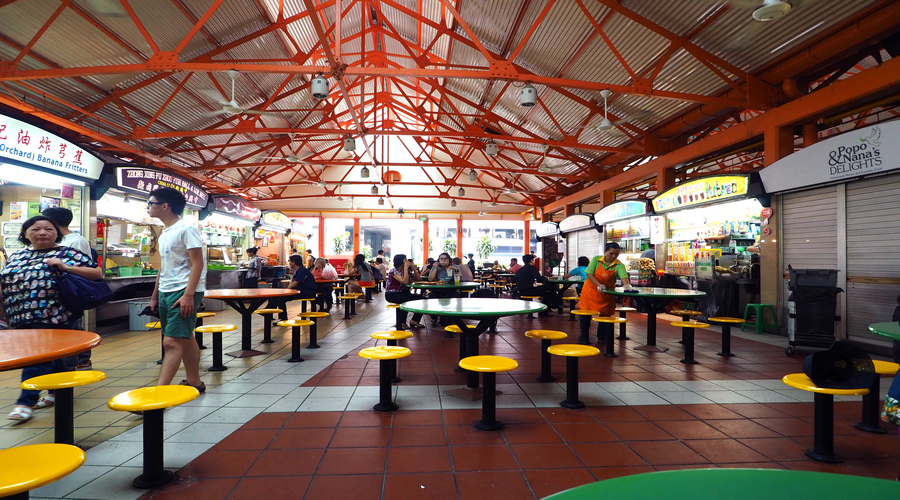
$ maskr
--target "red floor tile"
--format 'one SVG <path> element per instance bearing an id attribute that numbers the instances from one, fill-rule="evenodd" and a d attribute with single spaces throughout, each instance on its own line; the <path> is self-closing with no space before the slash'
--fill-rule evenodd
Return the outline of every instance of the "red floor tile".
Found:
<path id="1" fill-rule="evenodd" d="M 334 430 L 326 428 L 310 428 L 306 429 L 302 428 L 288 428 L 280 431 L 270 444 L 269 449 L 291 449 L 314 448 L 327 448 L 334 432 Z"/>
<path id="2" fill-rule="evenodd" d="M 595 482 L 593 474 L 586 468 L 581 467 L 570 469 L 538 470 L 528 470 L 524 471 L 527 481 L 535 495 L 540 498 L 568 489 L 590 483 Z"/>
<path id="3" fill-rule="evenodd" d="M 610 443 L 574 443 L 569 446 L 587 467 L 606 467 L 639 466 L 647 465 L 647 462 L 640 457 L 622 442 L 612 442 Z"/>
<path id="4" fill-rule="evenodd" d="M 501 433 L 497 432 L 488 432 L 476 429 L 471 422 L 467 425 L 449 425 L 446 427 L 447 431 L 448 441 L 451 446 L 456 445 L 505 445 L 506 443 Z"/>
<path id="5" fill-rule="evenodd" d="M 548 443 L 562 443 L 561 439 L 552 426 L 544 424 L 507 424 L 501 432 L 503 436 L 509 444 L 525 444 Z"/>
<path id="6" fill-rule="evenodd" d="M 640 474 L 653 472 L 657 469 L 646 465 L 644 466 L 620 467 L 596 467 L 590 469 L 592 473 L 597 479 L 599 481 L 636 474 Z"/>
<path id="7" fill-rule="evenodd" d="M 540 408 L 540 412 L 546 420 L 552 423 L 597 423 L 597 418 L 587 409 L 581 409 L 549 408 Z"/>
<path id="8" fill-rule="evenodd" d="M 387 448 L 345 448 L 335 449 L 327 449 L 319 468 L 316 474 L 367 474 L 384 473 Z"/>
<path id="9" fill-rule="evenodd" d="M 664 465 L 678 465 L 707 464 L 711 463 L 682 442 L 674 441 L 641 441 L 628 443 L 632 450 L 651 465 L 655 466 Z"/>
<path id="10" fill-rule="evenodd" d="M 681 407 L 673 405 L 650 405 L 646 406 L 637 406 L 633 408 L 647 419 L 651 421 L 674 420 L 692 420 L 696 418 L 682 409 Z"/>
<path id="11" fill-rule="evenodd" d="M 247 473 L 248 476 L 277 476 L 314 475 L 324 453 L 322 449 L 294 449 L 292 450 L 267 450 L 262 453 Z"/>
<path id="12" fill-rule="evenodd" d="M 260 413 L 241 427 L 241 430 L 268 429 L 281 429 L 292 415 L 291 413 Z"/>
<path id="13" fill-rule="evenodd" d="M 424 472 L 443 472 L 452 470 L 448 446 L 426 446 L 424 447 L 390 447 L 387 458 L 387 473 Z"/>
<path id="14" fill-rule="evenodd" d="M 775 418 L 753 419 L 752 421 L 770 429 L 781 435 L 790 437 L 803 436 L 813 436 L 813 424 L 793 417 L 787 417 L 785 418 Z M 734 437 L 744 437 L 742 436 L 731 436 Z"/>
<path id="15" fill-rule="evenodd" d="M 674 439 L 674 438 L 652 422 L 611 422 L 604 425 L 620 439 L 624 441 L 659 440 Z"/>
<path id="16" fill-rule="evenodd" d="M 741 439 L 737 440 L 743 444 L 760 453 L 769 459 L 780 462 L 782 461 L 803 460 L 805 456 L 804 453 L 806 446 L 790 438 L 781 437 L 775 438 Z"/>
<path id="17" fill-rule="evenodd" d="M 364 500 L 380 500 L 382 496 L 384 474 L 370 475 L 346 475 L 332 476 L 319 474 L 313 479 L 306 496 L 304 500 L 328 500 L 343 499 Z"/>
<path id="18" fill-rule="evenodd" d="M 521 500 L 535 498 L 528 485 L 521 471 L 488 471 L 486 472 L 461 472 L 455 473 L 460 500 L 482 500 L 486 499 L 497 500 Z"/>
<path id="19" fill-rule="evenodd" d="M 241 477 L 250 469 L 260 456 L 261 451 L 209 451 L 194 460 L 181 470 L 182 477 L 203 479 L 212 478 Z"/>
<path id="20" fill-rule="evenodd" d="M 317 427 L 332 428 L 336 427 L 344 412 L 296 412 L 290 416 L 288 420 L 285 424 L 285 428 L 315 428 Z M 267 415 L 264 413 L 261 415 Z"/>
<path id="21" fill-rule="evenodd" d="M 481 419 L 481 409 L 466 409 L 464 410 L 444 410 L 443 413 L 446 425 L 471 425 L 476 421 Z"/>
<path id="22" fill-rule="evenodd" d="M 563 468 L 572 468 L 584 466 L 578 457 L 564 444 L 521 444 L 510 446 L 515 457 L 522 469 L 540 469 Z"/>
<path id="23" fill-rule="evenodd" d="M 260 450 L 266 449 L 279 431 L 275 429 L 268 429 L 264 430 L 240 430 L 236 431 L 212 447 L 210 451 L 237 451 Z"/>
<path id="24" fill-rule="evenodd" d="M 453 470 L 458 471 L 519 470 L 519 465 L 508 446 L 502 445 L 500 446 L 451 446 L 450 450 L 453 463 Z"/>
<path id="25" fill-rule="evenodd" d="M 287 495 L 293 495 L 297 498 L 303 498 L 312 480 L 312 476 L 289 476 L 287 477 L 244 477 L 227 500 L 254 500 L 283 498 Z M 201 498 L 205 500 L 204 496 L 199 496 L 194 499 Z"/>
<path id="26" fill-rule="evenodd" d="M 393 430 L 389 427 L 341 427 L 335 430 L 330 444 L 330 448 L 357 448 L 386 447 Z"/>
<path id="27" fill-rule="evenodd" d="M 896 480 L 900 475 L 900 460 L 893 458 L 867 458 L 863 459 L 849 459 L 844 463 L 849 467 L 864 475 L 891 480 Z"/>
<path id="28" fill-rule="evenodd" d="M 454 474 L 447 472 L 435 473 L 391 474 L 385 476 L 383 499 L 424 500 L 456 500 L 458 497 Z"/>
<path id="29" fill-rule="evenodd" d="M 755 438 L 774 438 L 782 435 L 766 426 L 751 420 L 709 420 L 705 422 L 727 436 L 734 439 Z"/>
<path id="30" fill-rule="evenodd" d="M 662 429 L 677 439 L 720 439 L 728 437 L 704 422 L 695 420 L 681 420 L 679 421 L 660 421 L 655 423 Z"/>
<path id="31" fill-rule="evenodd" d="M 727 439 L 704 439 L 700 440 L 686 440 L 682 442 L 687 445 L 712 463 L 723 464 L 745 462 L 758 462 L 767 461 L 767 457 L 760 454 L 750 448 L 735 440 Z"/>
<path id="32" fill-rule="evenodd" d="M 433 446 L 448 445 L 445 427 L 441 425 L 395 426 L 391 428 L 390 446 Z"/>
<path id="33" fill-rule="evenodd" d="M 716 404 L 700 404 L 696 405 L 682 405 L 681 408 L 686 412 L 698 419 L 704 420 L 713 419 L 739 419 L 743 418 L 741 415 L 728 409 Z"/>
<path id="34" fill-rule="evenodd" d="M 392 419 L 392 412 L 362 411 L 350 411 L 344 413 L 339 423 L 339 427 L 369 427 L 390 426 Z"/>
<path id="35" fill-rule="evenodd" d="M 413 411 L 399 411 L 393 412 L 392 426 L 435 425 L 443 425 L 443 413 L 439 410 L 417 410 Z"/>
<path id="36" fill-rule="evenodd" d="M 200 497 L 206 500 L 225 500 L 238 483 L 238 479 L 234 478 L 212 479 L 193 480 L 182 482 L 176 481 L 165 486 L 159 491 L 152 494 L 149 498 L 156 500 L 195 500 Z"/>
<path id="37" fill-rule="evenodd" d="M 746 418 L 775 418 L 788 416 L 786 414 L 769 406 L 762 404 L 724 404 L 723 407 L 732 411 Z"/>
<path id="38" fill-rule="evenodd" d="M 559 423 L 552 425 L 565 443 L 584 442 L 596 442 L 617 441 L 620 439 L 612 433 L 605 425 L 598 423 Z"/>
<path id="39" fill-rule="evenodd" d="M 619 422 L 646 421 L 647 417 L 639 413 L 633 408 L 625 406 L 608 406 L 604 407 L 588 407 L 587 409 L 599 422 Z"/>

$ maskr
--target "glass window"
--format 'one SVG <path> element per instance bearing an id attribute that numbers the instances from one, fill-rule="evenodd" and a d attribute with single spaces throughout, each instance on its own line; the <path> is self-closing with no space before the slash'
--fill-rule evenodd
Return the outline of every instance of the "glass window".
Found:
<path id="1" fill-rule="evenodd" d="M 456 220 L 450 219 L 437 220 L 433 219 L 429 221 L 429 227 L 430 249 L 429 256 L 436 258 L 441 253 L 445 252 L 450 254 L 451 258 L 457 256 L 457 224 Z"/>
<path id="2" fill-rule="evenodd" d="M 325 219 L 325 252 L 326 256 L 331 256 L 352 257 L 353 251 L 353 219 L 336 219 Z"/>
<path id="3" fill-rule="evenodd" d="M 318 257 L 319 250 L 319 218 L 315 217 L 311 217 L 307 218 L 300 218 L 294 219 L 302 228 L 302 230 L 308 237 L 305 244 L 305 249 L 311 249 L 314 255 Z M 324 246 L 326 253 L 331 249 L 326 245 Z"/>
<path id="4" fill-rule="evenodd" d="M 502 264 L 508 264 L 509 260 L 514 257 L 520 259 L 523 253 L 525 243 L 523 238 L 524 234 L 524 221 L 513 221 L 490 220 L 486 221 L 464 221 L 463 254 L 474 253 L 478 262 L 492 262 L 496 260 Z"/>
<path id="5" fill-rule="evenodd" d="M 366 256 L 367 260 L 374 259 L 377 255 L 378 250 L 384 250 L 386 256 L 389 258 L 392 252 L 393 230 L 394 221 L 371 219 L 360 220 L 360 253 Z M 388 261 L 384 261 L 385 265 L 390 265 Z"/>

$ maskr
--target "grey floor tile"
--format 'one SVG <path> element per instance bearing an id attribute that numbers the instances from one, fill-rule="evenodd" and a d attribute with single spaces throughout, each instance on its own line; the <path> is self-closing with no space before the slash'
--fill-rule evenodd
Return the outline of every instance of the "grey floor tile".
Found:
<path id="1" fill-rule="evenodd" d="M 73 492 L 69 494 L 67 498 L 97 500 L 130 500 L 137 499 L 145 494 L 146 490 L 137 489 L 132 486 L 133 479 L 141 474 L 142 469 L 138 467 L 117 467 L 102 475 Z"/>
<path id="2" fill-rule="evenodd" d="M 29 493 L 31 498 L 49 498 L 58 499 L 66 496 L 80 488 L 84 485 L 113 470 L 113 466 L 88 465 L 84 465 L 67 476 L 45 486 L 33 490 Z"/>

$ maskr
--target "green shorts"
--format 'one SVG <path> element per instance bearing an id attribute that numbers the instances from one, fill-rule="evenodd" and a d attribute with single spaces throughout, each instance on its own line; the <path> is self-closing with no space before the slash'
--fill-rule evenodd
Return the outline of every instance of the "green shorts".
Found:
<path id="1" fill-rule="evenodd" d="M 200 306 L 205 292 L 194 292 L 194 313 L 185 318 L 180 315 L 181 311 L 179 307 L 173 307 L 176 301 L 180 299 L 184 293 L 184 289 L 172 292 L 159 292 L 159 314 L 162 332 L 164 336 L 189 339 L 193 337 L 196 324 L 196 313 Z"/>

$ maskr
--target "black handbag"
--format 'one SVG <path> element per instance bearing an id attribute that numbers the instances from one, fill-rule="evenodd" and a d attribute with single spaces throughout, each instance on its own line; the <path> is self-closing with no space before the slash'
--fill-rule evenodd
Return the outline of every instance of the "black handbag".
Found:
<path id="1" fill-rule="evenodd" d="M 56 279 L 58 288 L 62 301 L 70 311 L 82 311 L 94 309 L 110 301 L 113 297 L 113 293 L 107 284 L 103 281 L 93 281 L 68 272 L 60 274 Z"/>

